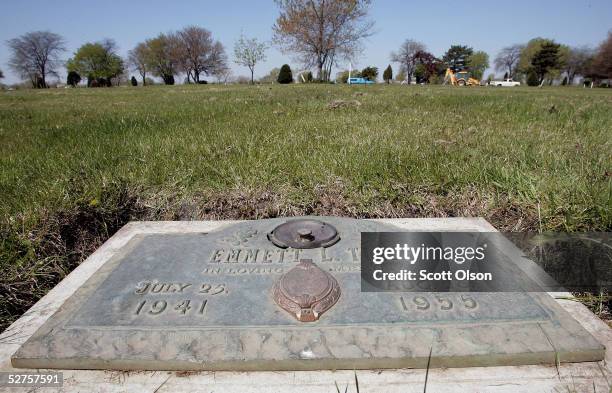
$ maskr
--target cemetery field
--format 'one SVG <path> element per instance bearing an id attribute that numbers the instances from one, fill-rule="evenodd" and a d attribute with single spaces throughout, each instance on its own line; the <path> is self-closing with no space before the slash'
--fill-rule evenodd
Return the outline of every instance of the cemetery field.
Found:
<path id="1" fill-rule="evenodd" d="M 445 86 L 348 86 L 311 84 L 303 85 L 218 86 L 210 85 L 133 88 L 24 90 L 0 93 L 0 292 L 0 331 L 128 220 L 244 219 L 313 214 L 359 217 L 415 217 L 482 216 L 504 231 L 612 231 L 612 90 L 572 88 L 453 88 Z"/>

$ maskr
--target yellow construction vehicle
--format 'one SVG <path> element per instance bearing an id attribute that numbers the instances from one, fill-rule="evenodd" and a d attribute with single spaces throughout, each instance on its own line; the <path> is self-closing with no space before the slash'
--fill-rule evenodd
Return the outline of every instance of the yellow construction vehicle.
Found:
<path id="1" fill-rule="evenodd" d="M 451 68 L 447 68 L 444 80 L 445 85 L 449 80 L 453 86 L 480 86 L 480 81 L 472 77 L 469 71 L 465 70 L 454 73 Z"/>

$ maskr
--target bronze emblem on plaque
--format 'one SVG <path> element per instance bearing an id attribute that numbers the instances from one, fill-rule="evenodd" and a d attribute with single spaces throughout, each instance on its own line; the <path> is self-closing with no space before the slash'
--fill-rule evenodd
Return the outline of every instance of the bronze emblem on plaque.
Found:
<path id="1" fill-rule="evenodd" d="M 268 234 L 268 239 L 274 244 L 279 247 L 284 248 L 309 249 L 323 247 L 330 247 L 340 240 L 339 234 L 335 227 L 330 224 L 314 219 L 296 219 L 284 223 L 276 227 L 272 232 Z"/>
<path id="2" fill-rule="evenodd" d="M 273 291 L 273 297 L 275 302 L 282 308 L 291 314 L 298 320 L 302 322 L 310 322 L 318 320 L 321 315 L 328 310 L 337 302 L 340 297 L 341 293 L 340 287 L 336 279 L 330 274 L 320 268 L 309 259 L 302 259 L 297 265 L 286 273 L 274 284 Z"/>

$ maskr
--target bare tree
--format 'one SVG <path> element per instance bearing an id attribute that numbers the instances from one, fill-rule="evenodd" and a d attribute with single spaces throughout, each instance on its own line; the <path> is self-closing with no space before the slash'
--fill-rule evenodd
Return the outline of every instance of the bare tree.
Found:
<path id="1" fill-rule="evenodd" d="M 46 88 L 47 84 L 46 80 L 48 75 L 57 76 L 56 69 L 61 63 L 59 58 L 60 54 L 66 50 L 64 40 L 60 35 L 47 31 L 33 31 L 25 34 L 19 37 L 6 41 L 12 51 L 12 55 L 9 61 L 9 66 L 24 79 L 30 79 L 34 87 Z"/>
<path id="2" fill-rule="evenodd" d="M 148 70 L 148 66 L 147 61 L 149 54 L 149 49 L 146 43 L 139 43 L 132 49 L 128 53 L 128 63 L 130 67 L 138 72 L 142 78 L 143 87 L 146 84 L 146 77 Z"/>
<path id="3" fill-rule="evenodd" d="M 176 41 L 176 51 L 175 55 L 178 65 L 179 63 L 187 74 L 188 80 L 192 78 L 197 84 L 200 80 L 200 74 L 210 75 L 214 75 L 226 67 L 227 59 L 223 45 L 218 41 L 213 40 L 211 33 L 207 30 L 203 28 L 195 26 L 189 26 L 176 33 L 175 37 Z"/>
<path id="4" fill-rule="evenodd" d="M 587 69 L 591 63 L 594 56 L 595 52 L 592 48 L 585 46 L 577 47 L 569 48 L 565 57 L 563 60 L 563 66 L 562 70 L 566 75 L 568 85 L 572 85 L 576 75 L 583 75 L 588 72 Z"/>
<path id="5" fill-rule="evenodd" d="M 504 48 L 499 52 L 494 61 L 496 71 L 503 71 L 507 72 L 509 78 L 513 77 L 518 65 L 524 46 L 519 44 L 515 44 Z"/>
<path id="6" fill-rule="evenodd" d="M 274 41 L 284 53 L 297 53 L 297 60 L 303 63 L 306 68 L 316 67 L 319 80 L 328 80 L 332 66 L 339 59 L 349 60 L 353 58 L 361 48 L 361 41 L 373 33 L 373 22 L 367 19 L 370 0 L 276 0 L 280 13 L 273 28 L 274 34 Z"/>
<path id="7" fill-rule="evenodd" d="M 216 76 L 218 82 L 220 83 L 227 84 L 230 79 L 232 75 L 231 69 L 227 66 L 226 66 L 217 71 Z"/>
<path id="8" fill-rule="evenodd" d="M 257 63 L 261 61 L 265 61 L 266 57 L 265 52 L 268 46 L 264 43 L 260 43 L 256 38 L 247 38 L 242 35 L 236 43 L 234 48 L 235 62 L 240 65 L 248 67 L 251 73 L 251 84 L 254 84 L 254 70 Z"/>
<path id="9" fill-rule="evenodd" d="M 408 38 L 401 46 L 398 52 L 391 52 L 391 61 L 399 63 L 401 71 L 406 75 L 406 79 L 409 84 L 411 83 L 418 61 L 418 55 L 423 52 L 426 52 L 426 46 L 419 42 Z"/>

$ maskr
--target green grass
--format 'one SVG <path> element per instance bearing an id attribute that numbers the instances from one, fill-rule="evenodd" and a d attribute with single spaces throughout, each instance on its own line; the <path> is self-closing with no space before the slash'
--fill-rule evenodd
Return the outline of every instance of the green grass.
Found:
<path id="1" fill-rule="evenodd" d="M 197 86 L 31 91 L 8 92 L 0 95 L 0 182 L 1 214 L 4 218 L 19 215 L 36 217 L 41 209 L 50 210 L 72 206 L 77 198 L 98 201 L 106 184 L 120 180 L 131 186 L 143 188 L 143 199 L 162 194 L 188 199 L 200 191 L 224 192 L 243 189 L 268 189 L 296 203 L 313 202 L 317 185 L 341 182 L 340 195 L 364 214 L 378 210 L 380 201 L 419 206 L 450 194 L 469 204 L 487 201 L 487 208 L 496 208 L 495 200 L 503 199 L 529 212 L 540 204 L 542 227 L 548 230 L 611 229 L 612 115 L 612 91 L 600 89 L 467 89 L 384 86 L 351 88 L 327 85 L 306 86 L 238 87 Z M 333 99 L 358 100 L 362 106 L 331 109 L 326 108 Z"/>
<path id="2" fill-rule="evenodd" d="M 42 264 L 54 280 L 66 273 L 66 257 L 72 266 L 129 219 L 247 218 L 302 214 L 327 214 L 363 217 L 394 216 L 484 216 L 501 230 L 612 230 L 612 90 L 606 89 L 556 88 L 479 88 L 309 85 L 233 86 L 198 86 L 20 91 L 0 92 L 0 206 L 1 230 L 0 265 L 7 273 L 6 283 L 37 275 Z M 347 105 L 333 109 L 328 106 L 332 100 L 345 100 Z"/>

